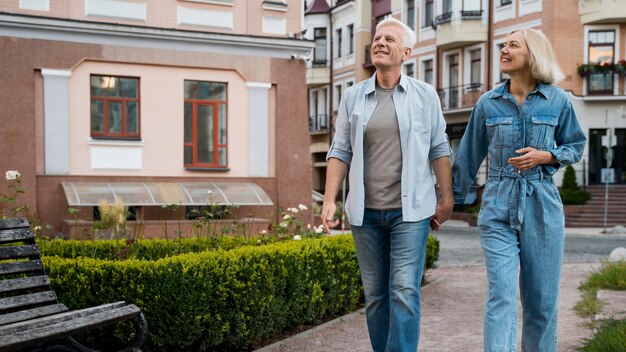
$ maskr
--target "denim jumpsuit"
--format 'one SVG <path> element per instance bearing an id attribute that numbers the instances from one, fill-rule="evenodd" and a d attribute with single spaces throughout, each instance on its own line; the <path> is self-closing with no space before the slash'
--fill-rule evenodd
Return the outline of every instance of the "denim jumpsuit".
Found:
<path id="1" fill-rule="evenodd" d="M 462 203 L 484 159 L 488 155 L 488 177 L 483 193 L 478 220 L 486 263 L 489 286 L 485 305 L 484 328 L 484 351 L 517 351 L 517 300 L 518 282 L 523 310 L 522 351 L 548 352 L 557 350 L 557 310 L 564 241 L 564 218 L 562 202 L 552 177 L 559 168 L 580 161 L 587 140 L 578 122 L 572 106 L 564 91 L 554 85 L 539 83 L 520 107 L 509 91 L 507 83 L 483 95 L 475 106 L 456 155 L 453 170 L 455 203 Z M 540 165 L 526 171 L 519 171 L 507 162 L 510 157 L 520 156 L 514 151 L 527 147 L 550 152 L 558 162 L 558 166 Z"/>

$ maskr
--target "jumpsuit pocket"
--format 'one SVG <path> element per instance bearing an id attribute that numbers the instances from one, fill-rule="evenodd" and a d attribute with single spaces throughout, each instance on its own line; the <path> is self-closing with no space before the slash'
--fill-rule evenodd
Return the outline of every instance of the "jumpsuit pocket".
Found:
<path id="1" fill-rule="evenodd" d="M 536 116 L 531 116 L 531 147 L 541 150 L 550 149 L 554 147 L 555 139 L 555 129 L 558 123 L 558 117 L 547 115 L 538 115 Z"/>
<path id="2" fill-rule="evenodd" d="M 511 146 L 513 139 L 513 122 L 514 116 L 491 116 L 486 119 L 487 132 L 490 145 L 500 148 Z"/>

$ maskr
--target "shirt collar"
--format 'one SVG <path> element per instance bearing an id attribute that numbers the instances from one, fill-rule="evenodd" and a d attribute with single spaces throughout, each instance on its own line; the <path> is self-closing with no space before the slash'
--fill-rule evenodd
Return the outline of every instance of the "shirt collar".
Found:
<path id="1" fill-rule="evenodd" d="M 372 93 L 375 92 L 376 84 L 376 73 L 374 73 L 367 83 L 363 94 L 367 95 Z M 409 83 L 408 77 L 404 74 L 401 74 L 400 82 L 399 82 L 398 86 L 402 88 L 402 90 L 406 91 L 408 87 Z"/>
<path id="2" fill-rule="evenodd" d="M 508 88 L 510 83 L 510 81 L 508 78 L 502 85 L 495 89 L 490 93 L 489 97 L 493 99 L 498 98 L 510 93 Z M 546 100 L 549 99 L 550 93 L 550 84 L 547 84 L 539 82 L 534 90 L 528 94 L 540 93 Z"/>

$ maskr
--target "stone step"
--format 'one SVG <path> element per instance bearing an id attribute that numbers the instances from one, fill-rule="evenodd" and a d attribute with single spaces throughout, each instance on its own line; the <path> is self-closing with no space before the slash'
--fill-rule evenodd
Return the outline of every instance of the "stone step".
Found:
<path id="1" fill-rule="evenodd" d="M 602 289 L 603 290 L 598 290 L 597 295 L 598 300 L 601 301 L 601 313 L 596 314 L 595 318 L 596 320 L 607 319 L 626 319 L 626 291 L 622 291 Z"/>

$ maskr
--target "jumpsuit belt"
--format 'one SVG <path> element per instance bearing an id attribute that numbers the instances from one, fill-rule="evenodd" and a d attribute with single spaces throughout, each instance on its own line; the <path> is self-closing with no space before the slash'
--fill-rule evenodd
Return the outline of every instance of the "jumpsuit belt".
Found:
<path id="1" fill-rule="evenodd" d="M 508 203 L 509 215 L 509 222 L 512 229 L 519 231 L 524 221 L 524 217 L 527 197 L 533 193 L 535 187 L 528 181 L 541 180 L 546 176 L 540 172 L 530 173 L 532 174 L 516 173 L 505 173 L 498 170 L 489 170 L 496 174 L 488 178 L 500 180 L 503 178 L 507 178 L 512 179 L 513 185 Z"/>

